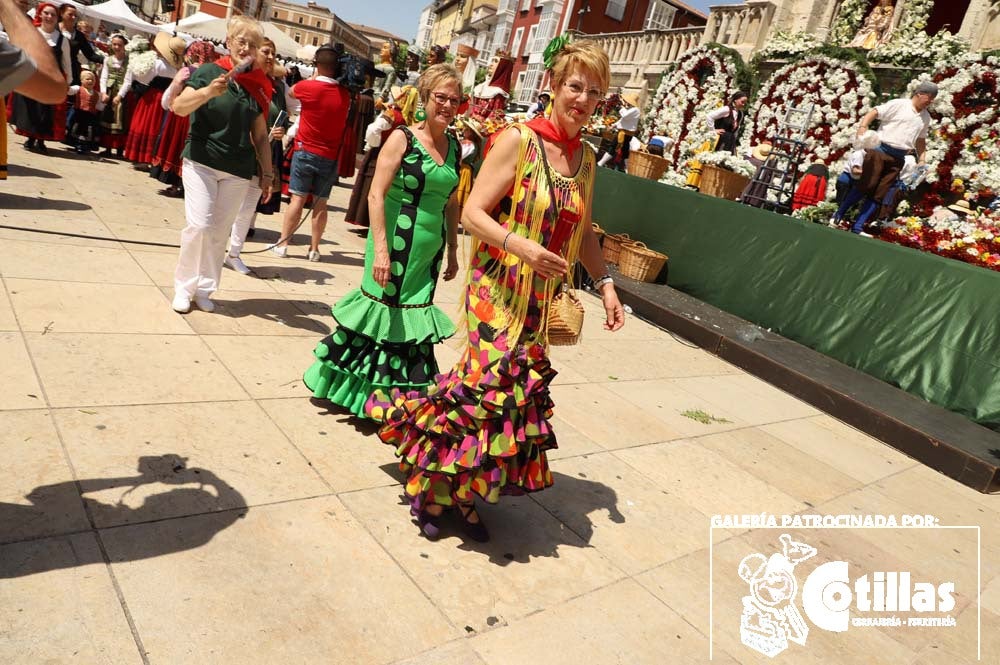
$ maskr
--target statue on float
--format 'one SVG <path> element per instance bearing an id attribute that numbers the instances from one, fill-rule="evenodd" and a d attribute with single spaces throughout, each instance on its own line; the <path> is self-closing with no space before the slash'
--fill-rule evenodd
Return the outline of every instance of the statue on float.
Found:
<path id="1" fill-rule="evenodd" d="M 892 21 L 895 9 L 891 0 L 881 0 L 871 11 L 865 19 L 861 28 L 849 44 L 852 47 L 858 47 L 869 51 L 887 42 L 892 32 Z"/>
<path id="2" fill-rule="evenodd" d="M 473 115 L 486 119 L 497 111 L 503 112 L 510 95 L 513 66 L 513 59 L 508 51 L 498 50 L 489 68 L 487 75 L 487 80 L 477 86 L 473 90 Z"/>

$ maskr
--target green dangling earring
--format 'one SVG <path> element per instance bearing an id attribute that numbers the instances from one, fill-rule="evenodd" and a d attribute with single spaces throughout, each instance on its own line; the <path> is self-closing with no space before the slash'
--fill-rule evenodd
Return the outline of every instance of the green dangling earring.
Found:
<path id="1" fill-rule="evenodd" d="M 426 113 L 423 108 L 419 108 L 415 113 L 414 117 L 416 121 L 421 122 L 426 119 Z"/>

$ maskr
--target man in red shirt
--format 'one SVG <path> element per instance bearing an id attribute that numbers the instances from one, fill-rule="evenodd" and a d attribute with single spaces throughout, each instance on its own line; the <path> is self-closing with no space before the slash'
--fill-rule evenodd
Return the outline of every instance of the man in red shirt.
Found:
<path id="1" fill-rule="evenodd" d="M 331 44 L 325 44 L 316 51 L 314 64 L 317 72 L 311 79 L 300 81 L 291 88 L 290 94 L 301 102 L 298 131 L 294 140 L 295 149 L 291 164 L 289 186 L 291 201 L 285 212 L 282 229 L 282 241 L 271 250 L 277 255 L 285 258 L 289 238 L 301 217 L 306 198 L 311 195 L 314 199 L 312 211 L 312 231 L 308 259 L 312 261 L 320 261 L 319 244 L 327 223 L 327 200 L 337 179 L 337 160 L 346 129 L 346 123 L 351 100 L 349 91 L 334 79 L 338 75 L 340 51 Z"/>

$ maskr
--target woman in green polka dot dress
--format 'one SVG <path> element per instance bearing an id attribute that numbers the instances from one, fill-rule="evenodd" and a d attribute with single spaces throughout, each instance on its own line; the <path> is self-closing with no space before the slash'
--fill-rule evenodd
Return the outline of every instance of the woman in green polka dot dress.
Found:
<path id="1" fill-rule="evenodd" d="M 438 371 L 432 345 L 454 334 L 455 324 L 432 302 L 446 247 L 447 261 L 443 279 L 452 280 L 457 274 L 457 234 L 458 210 L 454 195 L 459 180 L 460 146 L 447 131 L 461 98 L 461 79 L 453 66 L 442 64 L 429 67 L 417 84 L 426 113 L 425 121 L 393 131 L 380 151 L 368 200 L 370 223 L 362 285 L 345 296 L 331 311 L 339 327 L 315 347 L 316 360 L 303 377 L 315 397 L 329 400 L 364 418 L 364 403 L 375 390 L 416 390 L 431 385 Z"/>

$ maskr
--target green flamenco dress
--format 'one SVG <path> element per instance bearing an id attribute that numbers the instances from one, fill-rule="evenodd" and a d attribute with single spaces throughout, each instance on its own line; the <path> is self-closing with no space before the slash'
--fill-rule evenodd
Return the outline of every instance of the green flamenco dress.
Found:
<path id="1" fill-rule="evenodd" d="M 373 236 L 369 233 L 365 255 L 364 273 L 361 286 L 344 296 L 331 310 L 338 325 L 335 331 L 320 342 L 314 351 L 317 361 L 304 373 L 304 381 L 315 397 L 328 400 L 347 409 L 357 417 L 368 417 L 363 409 L 366 401 L 375 390 L 386 392 L 394 388 L 405 391 L 418 390 L 432 384 L 439 371 L 432 346 L 456 333 L 454 323 L 433 302 L 446 242 L 445 206 L 459 182 L 460 151 L 456 140 L 449 136 L 448 154 L 443 163 L 438 165 L 409 129 L 403 127 L 409 144 L 385 200 L 385 229 L 390 261 L 390 278 L 383 289 L 371 276 L 375 255 Z"/>

